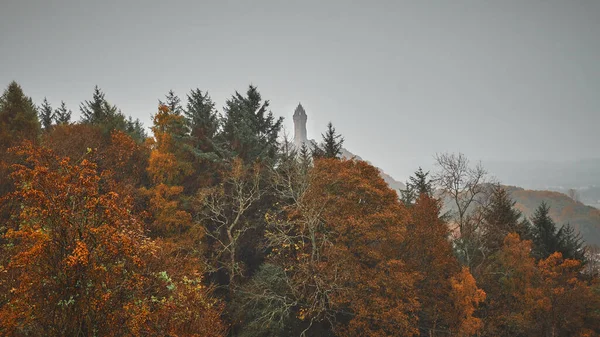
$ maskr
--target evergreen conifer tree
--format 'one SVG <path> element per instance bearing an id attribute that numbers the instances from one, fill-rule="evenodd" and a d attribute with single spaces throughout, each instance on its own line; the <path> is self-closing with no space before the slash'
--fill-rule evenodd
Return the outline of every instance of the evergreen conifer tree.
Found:
<path id="1" fill-rule="evenodd" d="M 43 102 L 39 110 L 39 117 L 41 125 L 44 130 L 48 131 L 52 125 L 52 123 L 54 119 L 54 112 L 50 104 L 47 99 L 48 98 L 44 98 Z"/>
<path id="2" fill-rule="evenodd" d="M 13 81 L 9 85 L 0 98 L 0 150 L 19 144 L 24 139 L 36 139 L 39 133 L 40 127 L 36 107 L 30 97 L 25 96 L 20 85 Z"/>
<path id="3" fill-rule="evenodd" d="M 71 120 L 71 116 L 72 114 L 71 110 L 68 110 L 64 101 L 61 101 L 61 106 L 55 110 L 53 117 L 55 124 L 60 125 L 66 125 L 70 124 Z"/>
<path id="4" fill-rule="evenodd" d="M 336 131 L 331 122 L 329 122 L 327 126 L 327 130 L 325 134 L 322 134 L 323 142 L 319 145 L 313 145 L 312 153 L 314 157 L 335 158 L 339 158 L 341 156 L 344 139 L 341 134 L 336 134 Z"/>
<path id="5" fill-rule="evenodd" d="M 165 97 L 166 98 L 165 102 L 163 102 L 159 100 L 159 105 L 164 105 L 168 107 L 170 111 L 176 115 L 181 115 L 184 111 L 182 106 L 181 105 L 181 101 L 179 97 L 177 96 L 173 90 L 170 90 Z"/>
<path id="6" fill-rule="evenodd" d="M 559 241 L 559 248 L 564 258 L 573 259 L 584 261 L 585 257 L 584 241 L 580 233 L 576 232 L 574 228 L 570 224 L 566 224 L 560 228 L 557 234 Z"/>
<path id="7" fill-rule="evenodd" d="M 86 101 L 80 105 L 80 109 L 82 116 L 82 122 L 95 125 L 108 124 L 112 124 L 110 120 L 118 117 L 118 112 L 116 106 L 112 105 L 105 99 L 105 95 L 98 86 L 95 86 L 92 101 Z"/>
<path id="8" fill-rule="evenodd" d="M 406 187 L 404 190 L 400 190 L 400 195 L 401 199 L 406 206 L 412 205 L 415 201 L 421 194 L 425 194 L 430 197 L 433 197 L 433 187 L 431 179 L 428 178 L 430 172 L 424 172 L 420 166 L 416 172 L 415 170 L 414 176 L 409 177 L 409 180 L 405 183 Z"/>
<path id="9" fill-rule="evenodd" d="M 194 146 L 203 152 L 213 151 L 213 139 L 218 131 L 219 123 L 219 119 L 215 108 L 215 104 L 210 97 L 207 92 L 203 92 L 198 89 L 194 89 L 187 96 L 187 105 L 184 114 L 187 122 Z"/>
<path id="10" fill-rule="evenodd" d="M 251 85 L 247 91 L 245 96 L 237 92 L 227 101 L 224 110 L 224 115 L 221 123 L 222 127 L 220 137 L 231 156 L 238 156 L 247 162 L 257 159 L 274 159 L 278 149 L 278 136 L 282 126 L 283 118 L 275 118 L 272 113 L 268 110 L 269 104 L 268 100 L 263 101 L 261 96 L 256 87 Z"/>
<path id="11" fill-rule="evenodd" d="M 505 238 L 510 233 L 517 233 L 521 238 L 525 240 L 531 237 L 530 229 L 528 223 L 524 220 L 520 211 L 515 208 L 515 201 L 512 200 L 506 189 L 501 186 L 494 186 L 489 204 L 485 209 L 483 213 L 483 236 L 484 244 L 489 251 L 496 251 L 501 249 Z"/>
<path id="12" fill-rule="evenodd" d="M 555 223 L 549 214 L 549 207 L 544 201 L 538 208 L 537 208 L 531 221 L 533 226 L 532 227 L 533 241 L 534 245 L 533 250 L 533 254 L 540 259 L 545 259 L 551 254 L 559 250 L 559 242 Z"/>

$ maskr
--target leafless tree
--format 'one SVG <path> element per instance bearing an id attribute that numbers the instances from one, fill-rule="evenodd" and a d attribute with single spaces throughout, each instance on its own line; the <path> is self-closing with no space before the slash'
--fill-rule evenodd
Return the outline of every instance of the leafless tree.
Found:
<path id="1" fill-rule="evenodd" d="M 459 233 L 457 238 L 454 242 L 455 246 L 460 245 L 459 249 L 465 264 L 472 267 L 475 260 L 475 255 L 483 254 L 480 231 L 480 225 L 482 221 L 483 213 L 489 199 L 493 182 L 480 162 L 472 165 L 464 154 L 445 153 L 436 155 L 437 172 L 433 175 L 433 180 L 452 210 L 451 215 L 451 223 L 456 225 Z"/>
<path id="2" fill-rule="evenodd" d="M 266 193 L 261 187 L 261 170 L 259 166 L 248 167 L 240 160 L 235 160 L 230 171 L 225 177 L 221 184 L 212 188 L 199 191 L 198 200 L 201 206 L 200 218 L 204 226 L 206 235 L 214 241 L 216 246 L 212 258 L 212 271 L 224 269 L 228 272 L 230 291 L 234 287 L 237 276 L 242 276 L 243 269 L 238 258 L 239 243 L 246 232 L 255 226 L 246 217 L 248 210 Z"/>

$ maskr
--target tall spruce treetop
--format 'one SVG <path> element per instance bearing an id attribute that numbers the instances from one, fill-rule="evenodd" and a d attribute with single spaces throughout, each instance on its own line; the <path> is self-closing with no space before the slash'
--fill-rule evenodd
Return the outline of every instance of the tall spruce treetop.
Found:
<path id="1" fill-rule="evenodd" d="M 533 226 L 532 229 L 534 248 L 533 246 L 533 252 L 535 256 L 541 259 L 546 258 L 551 254 L 559 250 L 559 242 L 555 223 L 549 214 L 550 207 L 543 201 L 542 204 L 537 208 L 531 221 Z"/>
<path id="2" fill-rule="evenodd" d="M 401 199 L 405 205 L 409 206 L 414 203 L 421 194 L 425 194 L 430 197 L 433 197 L 433 189 L 432 180 L 428 177 L 430 172 L 424 172 L 420 166 L 416 172 L 415 170 L 414 176 L 409 177 L 409 179 L 406 183 L 406 187 L 404 190 L 400 190 L 401 195 Z"/>
<path id="3" fill-rule="evenodd" d="M 109 119 L 114 119 L 118 114 L 117 107 L 111 104 L 105 99 L 105 95 L 98 86 L 95 86 L 92 101 L 86 101 L 80 105 L 80 109 L 82 116 L 82 122 L 90 124 L 98 125 L 102 124 L 107 123 Z"/>
<path id="4" fill-rule="evenodd" d="M 60 125 L 65 125 L 70 124 L 71 120 L 71 116 L 72 114 L 71 110 L 68 110 L 64 101 L 61 101 L 61 106 L 55 110 L 53 117 L 55 124 Z"/>
<path id="5" fill-rule="evenodd" d="M 111 104 L 105 99 L 105 95 L 98 86 L 95 86 L 92 101 L 86 101 L 80 105 L 81 117 L 83 123 L 98 126 L 105 134 L 109 134 L 114 130 L 122 131 L 127 133 L 135 139 L 139 141 L 145 139 L 146 135 L 140 121 L 137 118 L 134 122 L 130 117 L 129 121 L 125 116 L 116 106 Z"/>
<path id="6" fill-rule="evenodd" d="M 219 123 L 217 112 L 215 108 L 215 104 L 210 97 L 207 92 L 203 92 L 198 89 L 194 89 L 187 96 L 187 106 L 184 112 L 190 131 L 190 135 L 200 144 L 198 144 L 201 150 L 205 151 L 209 150 L 208 141 L 212 139 L 218 131 Z"/>
<path id="7" fill-rule="evenodd" d="M 331 122 L 329 122 L 327 126 L 327 132 L 322 136 L 323 142 L 319 145 L 313 145 L 313 157 L 335 158 L 339 158 L 341 156 L 344 139 L 341 134 L 336 134 L 336 131 Z"/>
<path id="8" fill-rule="evenodd" d="M 584 261 L 585 257 L 585 246 L 584 241 L 580 233 L 575 231 L 574 227 L 569 224 L 566 224 L 560 228 L 557 234 L 559 240 L 559 244 L 560 250 L 564 258 L 573 259 Z"/>
<path id="9" fill-rule="evenodd" d="M 42 126 L 44 130 L 48 131 L 52 125 L 52 123 L 54 119 L 54 112 L 51 106 L 46 97 L 45 97 L 39 110 L 39 118 Z"/>
<path id="10" fill-rule="evenodd" d="M 506 189 L 501 186 L 495 186 L 492 193 L 489 206 L 484 210 L 483 219 L 483 234 L 484 242 L 487 248 L 492 251 L 496 251 L 502 248 L 505 237 L 510 233 L 516 233 L 524 240 L 530 239 L 531 235 L 528 221 L 523 219 L 521 212 L 515 208 L 516 201 L 513 201 Z"/>
<path id="11" fill-rule="evenodd" d="M 283 118 L 279 118 L 275 119 L 272 112 L 268 111 L 269 104 L 268 100 L 263 101 L 260 94 L 255 86 L 250 85 L 245 96 L 237 92 L 226 102 L 222 124 L 221 138 L 225 146 L 232 156 L 238 156 L 247 162 L 257 159 L 274 159 L 278 149 L 278 136 L 282 126 Z"/>
<path id="12" fill-rule="evenodd" d="M 36 107 L 31 99 L 24 95 L 23 91 L 19 84 L 13 81 L 9 85 L 0 98 L 0 153 L 4 149 L 16 145 L 21 141 L 25 139 L 36 139 L 39 133 L 40 127 Z"/>
<path id="13" fill-rule="evenodd" d="M 168 107 L 171 112 L 177 115 L 182 115 L 183 111 L 180 98 L 177 96 L 173 90 L 170 90 L 165 97 L 166 98 L 165 102 L 163 102 L 159 100 L 159 105 L 164 105 Z"/>

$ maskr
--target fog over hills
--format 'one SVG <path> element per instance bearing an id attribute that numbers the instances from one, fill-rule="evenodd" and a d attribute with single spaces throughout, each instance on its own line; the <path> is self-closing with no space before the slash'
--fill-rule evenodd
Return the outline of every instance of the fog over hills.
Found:
<path id="1" fill-rule="evenodd" d="M 495 161 L 488 161 L 483 163 L 485 167 L 492 175 L 496 177 L 504 184 L 518 186 L 526 189 L 537 190 L 547 190 L 567 193 L 569 189 L 575 189 L 581 202 L 589 206 L 600 207 L 600 158 L 574 161 L 525 161 L 521 162 Z"/>

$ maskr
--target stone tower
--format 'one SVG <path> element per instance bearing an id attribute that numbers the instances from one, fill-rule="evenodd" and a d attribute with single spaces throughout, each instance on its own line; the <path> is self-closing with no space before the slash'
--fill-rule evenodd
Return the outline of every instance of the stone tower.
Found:
<path id="1" fill-rule="evenodd" d="M 295 110 L 293 117 L 294 125 L 294 144 L 297 148 L 301 147 L 303 143 L 307 142 L 307 133 L 306 128 L 307 116 L 304 109 L 300 103 Z"/>

